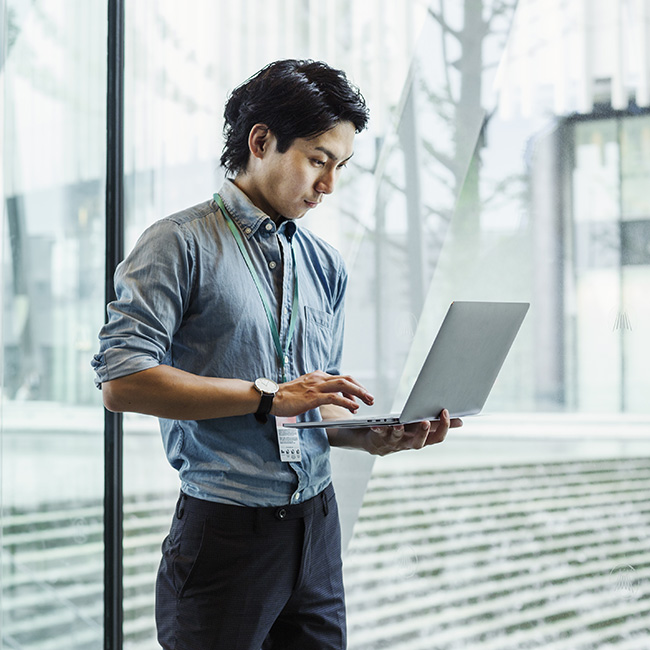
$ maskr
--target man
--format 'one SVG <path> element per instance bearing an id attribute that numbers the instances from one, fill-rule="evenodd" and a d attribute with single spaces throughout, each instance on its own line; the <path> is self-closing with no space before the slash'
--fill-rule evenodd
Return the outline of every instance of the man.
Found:
<path id="1" fill-rule="evenodd" d="M 354 136 L 366 127 L 368 114 L 364 99 L 341 72 L 319 62 L 287 60 L 270 64 L 234 91 L 225 108 L 225 146 L 221 161 L 230 176 L 214 199 L 157 222 L 145 232 L 115 276 L 117 300 L 109 306 L 109 321 L 100 334 L 101 347 L 93 362 L 106 407 L 113 411 L 134 411 L 158 416 L 168 460 L 180 473 L 181 492 L 158 574 L 156 612 L 159 641 L 164 648 L 178 650 L 341 649 L 345 647 L 345 612 L 341 572 L 340 531 L 329 466 L 329 445 L 357 448 L 379 455 L 442 441 L 451 425 L 447 412 L 433 429 L 428 421 L 408 428 L 318 430 L 283 437 L 282 418 L 347 415 L 374 398 L 352 377 L 340 375 L 346 274 L 341 257 L 331 246 L 294 223 L 331 193 L 353 152 Z"/>

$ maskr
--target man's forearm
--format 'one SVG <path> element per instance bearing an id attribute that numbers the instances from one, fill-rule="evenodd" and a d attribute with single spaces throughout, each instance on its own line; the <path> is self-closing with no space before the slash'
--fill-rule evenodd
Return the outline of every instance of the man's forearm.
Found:
<path id="1" fill-rule="evenodd" d="M 243 415 L 255 412 L 259 406 L 260 395 L 251 382 L 235 379 L 216 378 L 199 376 L 163 364 L 155 367 L 103 383 L 102 388 L 104 404 L 108 410 L 118 412 L 136 412 L 168 419 L 187 420 L 196 420 Z"/>
<path id="2" fill-rule="evenodd" d="M 163 364 L 155 367 L 102 383 L 104 404 L 108 410 L 119 412 L 135 412 L 152 415 L 166 419 L 195 420 L 245 415 L 257 412 L 261 397 L 252 382 L 243 380 L 198 376 Z M 373 398 L 365 389 L 349 377 L 330 375 L 320 371 L 316 371 L 281 384 L 273 400 L 271 415 L 282 416 L 294 416 L 322 406 L 347 414 L 356 411 L 358 404 L 357 399 L 372 405 Z"/>

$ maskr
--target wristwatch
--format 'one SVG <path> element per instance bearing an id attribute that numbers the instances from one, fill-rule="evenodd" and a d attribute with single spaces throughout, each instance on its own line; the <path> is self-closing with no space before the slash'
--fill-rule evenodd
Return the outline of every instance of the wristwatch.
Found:
<path id="1" fill-rule="evenodd" d="M 279 388 L 278 384 L 274 381 L 267 378 L 262 377 L 255 380 L 254 385 L 255 389 L 260 393 L 261 397 L 260 403 L 257 411 L 255 414 L 255 418 L 264 424 L 267 420 L 267 414 L 271 411 L 274 396 L 278 392 Z"/>

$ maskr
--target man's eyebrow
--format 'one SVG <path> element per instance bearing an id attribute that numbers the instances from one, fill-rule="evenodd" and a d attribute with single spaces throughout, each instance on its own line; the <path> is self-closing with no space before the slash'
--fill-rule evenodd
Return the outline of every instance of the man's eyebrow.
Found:
<path id="1" fill-rule="evenodd" d="M 333 155 L 335 154 L 325 147 L 321 146 L 318 146 L 314 148 L 317 149 L 315 150 L 321 151 L 329 158 L 333 161 L 335 162 L 338 160 L 337 156 Z M 343 161 L 341 162 L 346 162 L 350 160 L 354 154 L 354 151 L 350 156 Z"/>

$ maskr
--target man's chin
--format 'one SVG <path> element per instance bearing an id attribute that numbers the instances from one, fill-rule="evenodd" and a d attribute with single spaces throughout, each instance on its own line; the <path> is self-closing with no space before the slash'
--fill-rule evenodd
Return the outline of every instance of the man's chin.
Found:
<path id="1" fill-rule="evenodd" d="M 286 219 L 291 220 L 296 220 L 300 219 L 306 215 L 308 211 L 309 210 L 305 210 L 295 214 L 283 215 Z"/>

